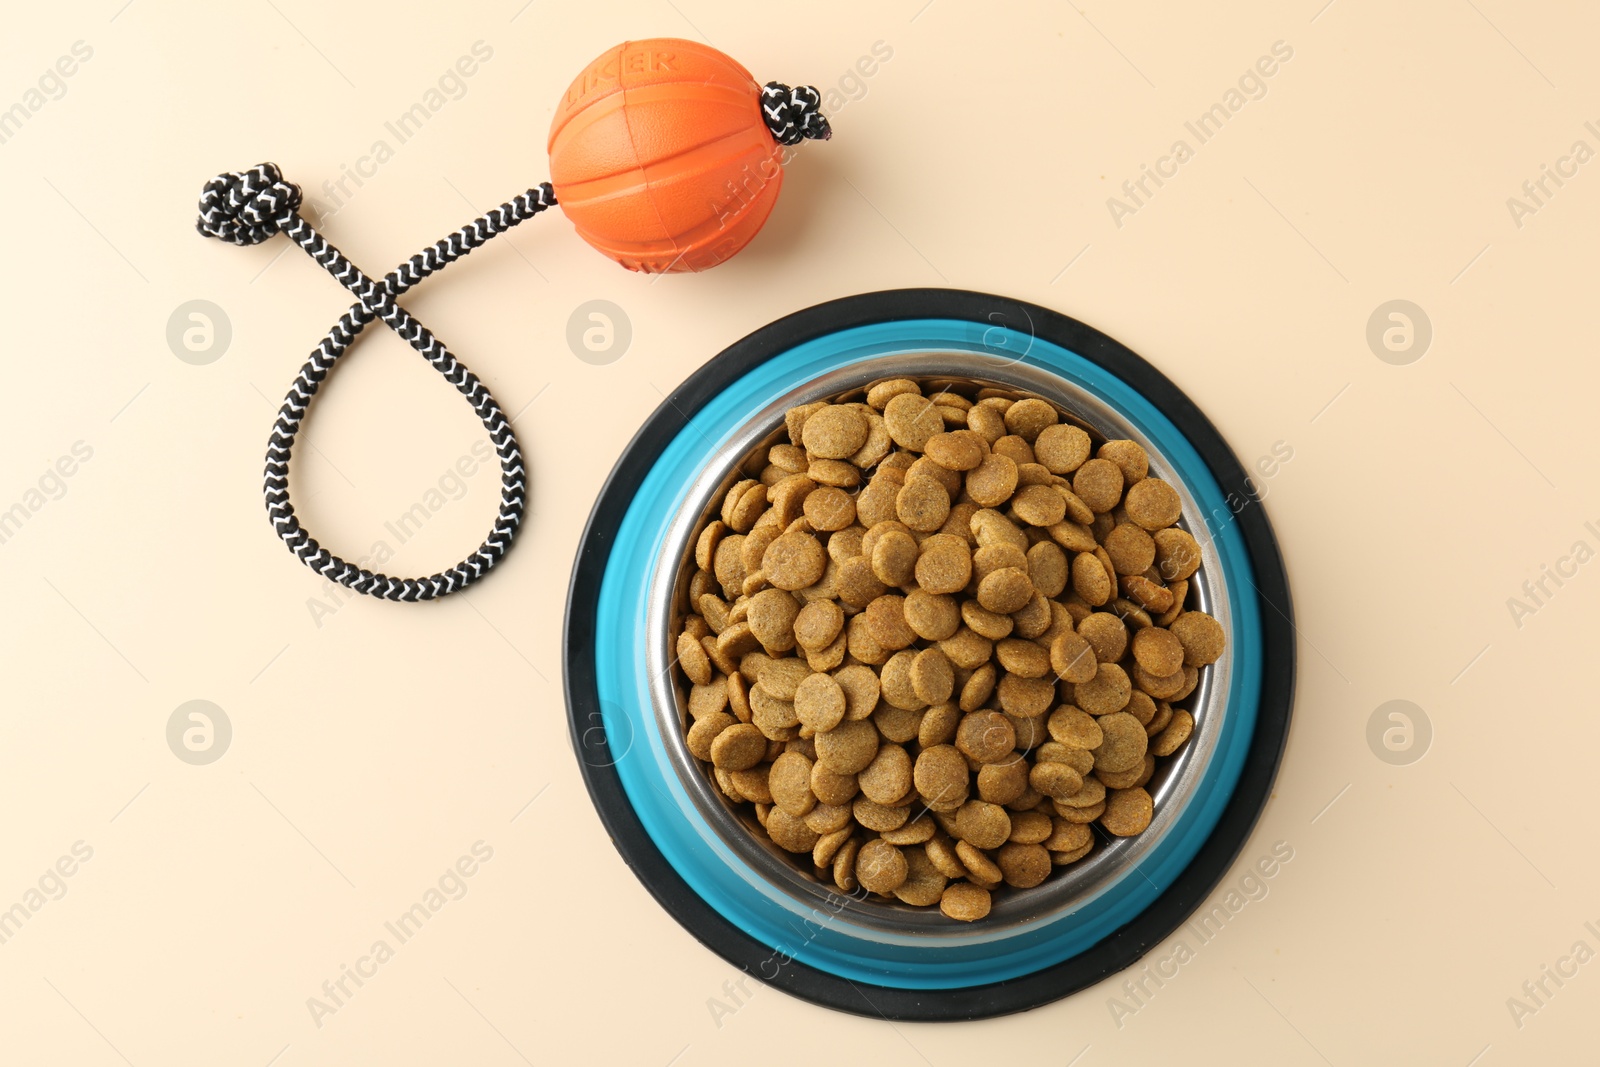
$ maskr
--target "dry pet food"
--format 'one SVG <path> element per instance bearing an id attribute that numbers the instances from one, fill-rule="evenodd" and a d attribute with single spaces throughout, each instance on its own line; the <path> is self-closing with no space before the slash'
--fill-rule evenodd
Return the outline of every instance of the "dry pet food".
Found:
<path id="1" fill-rule="evenodd" d="M 1156 812 L 1149 785 L 1160 764 L 1186 744 L 1197 724 L 1182 703 L 1226 646 L 1222 624 L 1188 605 L 1201 547 L 1179 523 L 1182 500 L 1134 440 L 1101 443 L 1042 399 L 980 389 L 973 397 L 897 379 L 875 383 L 855 402 L 817 402 L 789 410 L 786 440 L 751 455 L 696 540 L 675 652 L 684 692 L 686 745 L 752 829 L 789 853 L 823 884 L 973 922 L 989 915 L 994 893 L 1036 887 L 1107 840 L 1145 832 Z"/>

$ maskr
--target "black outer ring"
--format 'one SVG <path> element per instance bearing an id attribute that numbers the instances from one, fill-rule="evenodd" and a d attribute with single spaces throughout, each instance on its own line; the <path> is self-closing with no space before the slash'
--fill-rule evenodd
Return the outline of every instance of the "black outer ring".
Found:
<path id="1" fill-rule="evenodd" d="M 1134 963 L 1183 924 L 1229 869 L 1266 803 L 1283 752 L 1293 700 L 1295 654 L 1287 576 L 1274 535 L 1241 465 L 1211 423 L 1175 384 L 1128 348 L 1081 322 L 1032 304 L 969 291 L 934 289 L 880 291 L 831 301 L 787 316 L 737 341 L 693 374 L 652 414 L 622 454 L 601 491 L 578 548 L 568 599 L 564 633 L 565 686 L 573 743 L 589 793 L 621 856 L 661 905 L 708 948 L 741 969 L 801 999 L 866 1016 L 911 1021 L 948 1021 L 983 1018 L 1031 1009 L 1080 990 Z M 782 957 L 732 924 L 696 895 L 657 850 L 628 802 L 601 726 L 593 653 L 595 608 L 614 533 L 655 457 L 702 406 L 754 366 L 795 345 L 858 325 L 913 318 L 944 318 L 1011 327 L 1060 345 L 1109 370 L 1144 395 L 1185 434 L 1239 510 L 1236 514 L 1255 572 L 1263 629 L 1264 679 L 1257 725 L 1236 790 L 1214 831 L 1175 882 L 1135 919 L 1083 953 L 1046 969 L 1004 982 L 950 990 L 906 990 L 855 982 Z"/>

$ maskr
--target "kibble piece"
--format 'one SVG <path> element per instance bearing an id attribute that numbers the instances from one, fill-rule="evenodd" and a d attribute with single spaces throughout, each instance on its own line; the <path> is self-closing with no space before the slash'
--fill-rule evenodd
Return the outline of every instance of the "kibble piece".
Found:
<path id="1" fill-rule="evenodd" d="M 818 487 L 816 483 L 805 474 L 792 474 L 784 477 L 769 488 L 767 497 L 771 507 L 772 524 L 782 529 L 802 516 L 805 498 Z M 757 523 L 768 521 L 765 515 Z"/>
<path id="2" fill-rule="evenodd" d="M 851 827 L 853 819 L 850 808 L 845 805 L 839 805 L 822 802 L 819 797 L 819 801 L 804 818 L 807 826 L 819 833 L 826 835 Z M 825 860 L 818 865 L 827 865 Z"/>
<path id="3" fill-rule="evenodd" d="M 1029 442 L 1034 441 L 1045 428 L 1057 423 L 1059 417 L 1054 407 L 1045 401 L 1035 398 L 1027 398 L 1013 403 L 1004 414 L 1004 421 L 1009 432 Z"/>
<path id="4" fill-rule="evenodd" d="M 930 811 L 941 812 L 955 811 L 967 799 L 970 783 L 970 773 L 962 753 L 950 745 L 938 745 L 923 749 L 916 759 L 913 770 L 914 786 L 922 802 Z"/>
<path id="5" fill-rule="evenodd" d="M 1001 846 L 996 857 L 996 864 L 1000 869 L 1007 884 L 1020 889 L 1028 889 L 1041 884 L 1050 873 L 1052 865 L 1048 851 L 1039 844 L 1010 842 Z"/>
<path id="6" fill-rule="evenodd" d="M 1185 665 L 1196 667 L 1214 663 L 1221 655 L 1225 647 L 1225 633 L 1220 623 L 1210 615 L 1196 611 L 1186 611 L 1175 619 L 1168 629 L 1183 644 Z"/>
<path id="7" fill-rule="evenodd" d="M 1086 603 L 1097 607 L 1106 604 L 1112 597 L 1114 589 L 1110 578 L 1099 560 L 1092 554 L 1086 552 L 1077 554 L 1072 560 L 1071 571 L 1073 589 Z"/>
<path id="8" fill-rule="evenodd" d="M 900 849 L 880 839 L 874 839 L 862 845 L 856 858 L 855 875 L 862 887 L 876 893 L 891 893 L 905 881 L 908 871 L 907 863 Z"/>
<path id="9" fill-rule="evenodd" d="M 896 498 L 896 512 L 899 520 L 914 531 L 929 533 L 939 530 L 947 519 L 951 503 L 949 494 L 944 485 L 931 477 L 913 477 L 899 491 Z"/>
<path id="10" fill-rule="evenodd" d="M 1128 706 L 1125 710 L 1132 714 L 1142 722 L 1148 735 L 1153 738 L 1171 722 L 1173 711 L 1171 704 L 1164 700 L 1158 703 L 1142 690 L 1135 689 Z"/>
<path id="11" fill-rule="evenodd" d="M 1107 536 L 1104 547 L 1118 575 L 1139 575 L 1149 569 L 1156 560 L 1156 545 L 1150 534 L 1140 527 L 1131 523 L 1123 523 L 1116 526 Z"/>
<path id="12" fill-rule="evenodd" d="M 857 839 L 853 838 L 844 843 L 835 855 L 831 872 L 835 884 L 840 891 L 847 893 L 853 893 L 859 885 L 855 876 L 855 866 L 861 842 Z"/>
<path id="13" fill-rule="evenodd" d="M 919 395 L 904 393 L 890 398 L 883 410 L 883 416 L 890 436 L 897 445 L 912 452 L 922 452 L 931 438 L 944 431 L 943 418 L 932 401 Z"/>
<path id="14" fill-rule="evenodd" d="M 1181 514 L 1181 500 L 1176 490 L 1169 484 L 1159 478 L 1146 478 L 1133 486 L 1128 490 L 1125 506 L 1130 519 L 1146 530 L 1153 531 L 1168 527 L 1177 521 Z"/>
<path id="15" fill-rule="evenodd" d="M 770 764 L 766 763 L 758 763 L 753 767 L 742 770 L 729 771 L 714 765 L 714 772 L 720 785 L 731 799 L 741 798 L 754 803 L 770 805 L 773 800 L 767 782 Z M 732 792 L 727 791 L 731 785 Z"/>
<path id="16" fill-rule="evenodd" d="M 849 526 L 856 520 L 856 501 L 841 488 L 830 486 L 824 486 L 815 489 L 806 495 L 803 502 L 803 513 L 815 529 L 828 532 L 841 530 Z"/>
<path id="17" fill-rule="evenodd" d="M 887 592 L 887 587 L 874 573 L 870 558 L 863 556 L 855 556 L 837 565 L 836 588 L 839 599 L 845 604 L 854 608 L 863 609 L 875 599 Z"/>
<path id="18" fill-rule="evenodd" d="M 911 816 L 909 807 L 902 805 L 883 805 L 864 796 L 858 796 L 852 804 L 852 816 L 865 829 L 878 833 L 896 830 L 906 824 Z"/>
<path id="19" fill-rule="evenodd" d="M 926 456 L 948 470 L 964 472 L 977 467 L 988 452 L 988 444 L 982 435 L 970 429 L 936 434 L 926 444 Z"/>
<path id="20" fill-rule="evenodd" d="M 822 578 L 827 562 L 826 552 L 819 541 L 811 534 L 795 532 L 782 534 L 769 545 L 762 558 L 762 569 L 767 579 L 772 585 L 784 590 L 800 590 L 812 585 Z"/>
<path id="21" fill-rule="evenodd" d="M 806 418 L 803 427 L 803 446 L 811 455 L 827 459 L 845 459 L 857 451 L 866 441 L 869 427 L 866 419 L 858 410 L 845 405 L 830 405 Z"/>
<path id="22" fill-rule="evenodd" d="M 922 815 L 913 819 L 898 829 L 880 832 L 880 838 L 897 846 L 920 845 L 931 839 L 938 829 L 932 818 Z"/>
<path id="23" fill-rule="evenodd" d="M 861 547 L 867 529 L 857 522 L 831 534 L 828 538 L 826 546 L 830 560 L 836 564 L 840 564 L 861 554 Z"/>
<path id="24" fill-rule="evenodd" d="M 906 620 L 903 608 L 904 598 L 898 595 L 886 594 L 875 599 L 868 605 L 864 613 L 870 632 L 879 645 L 891 651 L 898 651 L 909 647 L 916 639 L 917 635 Z"/>
<path id="25" fill-rule="evenodd" d="M 1093 842 L 1093 832 L 1087 824 L 1071 822 L 1060 818 L 1052 820 L 1052 834 L 1042 843 L 1049 852 L 1071 852 L 1087 846 Z"/>
<path id="26" fill-rule="evenodd" d="M 1014 804 L 1029 789 L 1029 765 L 1020 754 L 1014 754 L 1000 762 L 986 763 L 981 766 L 977 774 L 978 795 L 982 800 L 999 805 Z"/>
<path id="27" fill-rule="evenodd" d="M 935 534 L 923 542 L 914 573 L 916 582 L 924 591 L 936 594 L 954 594 L 964 589 L 970 580 L 972 571 L 971 549 L 965 541 L 952 535 Z"/>
<path id="28" fill-rule="evenodd" d="M 1032 640 L 1010 638 L 999 641 L 996 646 L 996 657 L 1001 667 L 1011 674 L 1026 678 L 1040 678 L 1050 671 L 1050 657 L 1048 651 Z"/>
<path id="29" fill-rule="evenodd" d="M 800 723 L 818 733 L 833 729 L 843 720 L 847 705 L 845 694 L 836 680 L 825 674 L 814 673 L 807 676 L 797 688 L 794 701 L 795 711 Z"/>
<path id="30" fill-rule="evenodd" d="M 1148 475 L 1148 453 L 1136 442 L 1124 439 L 1108 441 L 1099 448 L 1096 456 L 1113 461 L 1123 473 L 1125 484 L 1131 487 Z"/>
<path id="31" fill-rule="evenodd" d="M 1076 683 L 1074 690 L 1078 707 L 1092 715 L 1102 716 L 1121 711 L 1128 704 L 1132 689 L 1132 683 L 1127 673 L 1120 665 L 1113 663 L 1101 663 L 1098 668 L 1095 677 L 1086 682 Z"/>
<path id="32" fill-rule="evenodd" d="M 922 707 L 908 708 L 898 708 L 891 704 L 883 704 L 873 713 L 872 720 L 876 726 L 883 740 L 899 744 L 908 743 L 919 734 L 921 721 L 926 709 Z"/>
<path id="33" fill-rule="evenodd" d="M 766 752 L 768 739 L 753 725 L 740 724 L 728 727 L 717 734 L 710 747 L 711 761 L 716 767 L 730 771 L 742 770 L 753 767 L 762 760 Z"/>
<path id="34" fill-rule="evenodd" d="M 992 887 L 1001 883 L 1003 875 L 998 866 L 978 847 L 964 840 L 958 840 L 955 845 L 955 850 L 958 860 L 967 871 L 969 879 L 975 884 Z"/>
<path id="35" fill-rule="evenodd" d="M 907 624 L 918 637 L 930 641 L 941 641 L 953 635 L 961 623 L 960 610 L 955 599 L 949 595 L 933 594 L 921 589 L 916 589 L 906 596 L 902 608 Z"/>
<path id="36" fill-rule="evenodd" d="M 912 760 L 900 744 L 882 744 L 873 759 L 857 776 L 859 788 L 868 799 L 886 806 L 893 806 L 912 789 Z"/>
<path id="37" fill-rule="evenodd" d="M 1118 712 L 1100 717 L 1099 724 L 1103 733 L 1102 743 L 1093 750 L 1096 768 L 1116 772 L 1128 770 L 1142 763 L 1148 746 L 1148 738 L 1141 724 L 1130 714 Z"/>
<path id="38" fill-rule="evenodd" d="M 817 800 L 810 787 L 812 761 L 798 752 L 786 751 L 774 761 L 768 776 L 768 785 L 777 808 L 797 818 L 805 816 L 815 805 Z"/>
<path id="39" fill-rule="evenodd" d="M 982 548 L 994 547 L 1008 544 L 1024 555 L 1031 546 L 1028 536 L 1006 516 L 993 508 L 982 508 L 973 513 L 969 523 L 969 529 L 976 544 Z"/>
<path id="40" fill-rule="evenodd" d="M 1097 458 L 1086 461 L 1073 474 L 1072 489 L 1075 495 L 1097 514 L 1108 513 L 1121 501 L 1124 481 L 1121 469 L 1109 460 Z"/>
<path id="41" fill-rule="evenodd" d="M 968 472 L 965 481 L 967 493 L 974 502 L 985 508 L 996 508 L 1010 499 L 1018 484 L 1017 464 L 1008 457 L 994 452 L 985 457 L 978 466 Z"/>
<path id="42" fill-rule="evenodd" d="M 676 645 L 679 665 L 683 668 L 685 674 L 694 685 L 704 685 L 712 680 L 712 667 L 704 649 L 691 633 L 685 632 L 680 635 Z"/>
<path id="43" fill-rule="evenodd" d="M 1015 731 L 1008 719 L 1000 712 L 979 710 L 964 716 L 957 728 L 955 746 L 961 753 L 982 763 L 998 762 L 1012 752 L 1016 742 Z"/>
<path id="44" fill-rule="evenodd" d="M 869 529 L 882 522 L 894 519 L 896 497 L 903 482 L 889 476 L 881 468 L 879 473 L 854 500 L 856 521 Z"/>
<path id="45" fill-rule="evenodd" d="M 769 652 L 785 652 L 794 648 L 796 641 L 795 626 L 800 609 L 793 596 L 779 589 L 768 589 L 757 593 L 749 600 L 746 619 L 752 633 Z"/>
<path id="46" fill-rule="evenodd" d="M 889 659 L 891 652 L 881 647 L 872 636 L 864 612 L 851 616 L 846 625 L 847 653 L 862 664 L 873 666 L 881 665 Z"/>
<path id="47" fill-rule="evenodd" d="M 1141 833 L 1150 825 L 1153 812 L 1153 802 L 1149 793 L 1142 788 L 1135 788 L 1112 790 L 1107 798 L 1105 811 L 1099 821 L 1112 834 L 1125 837 Z"/>
<path id="48" fill-rule="evenodd" d="M 1021 489 L 1012 499 L 1011 504 L 1018 518 L 1032 526 L 1048 527 L 1065 519 L 1066 501 L 1051 485 L 1033 484 Z"/>
<path id="49" fill-rule="evenodd" d="M 1178 637 L 1165 629 L 1153 626 L 1136 632 L 1132 640 L 1132 652 L 1139 665 L 1152 674 L 1164 676 L 1180 670 L 1184 663 L 1185 649 Z"/>
<path id="50" fill-rule="evenodd" d="M 975 670 L 988 662 L 992 654 L 993 643 L 964 625 L 951 637 L 938 643 L 937 647 L 948 657 L 953 666 L 960 669 Z"/>
<path id="51" fill-rule="evenodd" d="M 991 573 L 980 582 L 977 594 L 978 603 L 987 610 L 1001 614 L 1009 614 L 1019 610 L 1029 602 L 1034 594 L 1034 589 L 1026 571 L 1017 567 L 1005 567 Z"/>
<path id="52" fill-rule="evenodd" d="M 845 718 L 854 721 L 864 720 L 870 716 L 877 707 L 880 697 L 880 683 L 878 675 L 864 664 L 855 664 L 841 668 L 833 674 L 833 679 L 840 688 L 846 700 Z"/>
<path id="53" fill-rule="evenodd" d="M 711 747 L 716 737 L 726 729 L 737 724 L 737 720 L 731 715 L 724 712 L 714 712 L 698 719 L 688 731 L 686 741 L 690 752 L 698 759 L 707 761 L 711 760 Z"/>
<path id="54" fill-rule="evenodd" d="M 1070 765 L 1062 762 L 1047 761 L 1034 764 L 1029 774 L 1029 785 L 1041 795 L 1055 799 L 1061 799 L 1071 797 L 1081 792 L 1085 782 L 1083 776 Z"/>
<path id="55" fill-rule="evenodd" d="M 918 654 L 912 651 L 906 650 L 897 653 L 886 662 L 880 672 L 880 685 L 882 699 L 895 708 L 906 710 L 919 710 L 927 705 L 918 694 L 912 682 L 912 669 Z"/>
<path id="56" fill-rule="evenodd" d="M 1079 633 L 1068 630 L 1058 635 L 1050 649 L 1051 667 L 1062 680 L 1074 683 L 1088 681 L 1094 677 L 1098 670 L 1098 659 L 1092 645 Z"/>
<path id="57" fill-rule="evenodd" d="M 1050 714 L 1048 725 L 1051 736 L 1057 742 L 1075 749 L 1090 750 L 1098 748 L 1103 742 L 1102 728 L 1093 716 L 1076 707 L 1063 705 Z"/>
<path id="58" fill-rule="evenodd" d="M 1032 546 L 1026 553 L 1027 567 L 1030 579 L 1036 591 L 1046 598 L 1053 598 L 1060 595 L 1066 586 L 1069 574 L 1069 565 L 1065 553 L 1052 541 L 1040 541 Z"/>
<path id="59" fill-rule="evenodd" d="M 1151 738 L 1149 751 L 1154 755 L 1160 757 L 1171 756 L 1192 734 L 1194 723 L 1191 713 L 1183 709 L 1172 709 L 1170 721 L 1165 728 Z"/>
<path id="60" fill-rule="evenodd" d="M 922 748 L 949 743 L 953 738 L 962 713 L 956 703 L 947 701 L 928 708 L 923 715 L 918 727 L 916 741 Z"/>
<path id="61" fill-rule="evenodd" d="M 792 658 L 756 660 L 753 655 L 748 662 L 741 662 L 740 673 L 748 677 L 752 675 L 756 678 L 761 696 L 775 698 L 782 701 L 793 701 L 800 684 L 812 673 L 805 662 Z"/>
<path id="62" fill-rule="evenodd" d="M 1077 625 L 1077 631 L 1093 648 L 1098 662 L 1113 663 L 1120 661 L 1126 652 L 1129 640 L 1126 625 L 1115 615 L 1109 612 L 1094 612 Z"/>
<path id="63" fill-rule="evenodd" d="M 798 611 L 793 621 L 793 635 L 799 646 L 808 650 L 818 650 L 827 648 L 840 636 L 844 625 L 844 615 L 838 604 L 830 600 L 813 600 Z"/>
<path id="64" fill-rule="evenodd" d="M 1011 823 L 1009 815 L 1003 807 L 980 800 L 969 800 L 958 809 L 956 816 L 957 836 L 977 848 L 986 850 L 1001 847 L 1010 835 Z"/>
<path id="65" fill-rule="evenodd" d="M 911 534 L 901 530 L 888 530 L 872 542 L 871 564 L 874 575 L 887 587 L 906 586 L 912 582 L 916 563 L 919 556 L 919 546 Z"/>
<path id="66" fill-rule="evenodd" d="M 906 849 L 904 853 L 908 869 L 906 878 L 892 893 L 903 903 L 918 907 L 925 907 L 939 903 L 948 880 L 930 860 L 922 847 L 914 846 Z"/>
<path id="67" fill-rule="evenodd" d="M 880 413 L 870 408 L 858 406 L 857 410 L 861 411 L 868 423 L 868 432 L 866 440 L 860 449 L 847 459 L 850 464 L 863 470 L 870 469 L 886 458 L 893 448 L 893 442 L 888 432 L 887 426 Z"/>
<path id="68" fill-rule="evenodd" d="M 1055 696 L 1055 686 L 1050 678 L 1025 678 L 1008 673 L 1000 681 L 997 687 L 998 700 L 1003 710 L 1011 714 L 1026 718 L 1042 715 L 1048 710 Z"/>
<path id="69" fill-rule="evenodd" d="M 941 912 L 947 917 L 957 921 L 970 922 L 981 920 L 988 915 L 991 907 L 991 895 L 989 891 L 965 881 L 958 881 L 946 886 L 940 898 Z"/>
<path id="70" fill-rule="evenodd" d="M 1094 773 L 1108 789 L 1113 791 L 1132 788 L 1140 786 L 1149 779 L 1149 772 L 1153 771 L 1154 757 L 1147 752 L 1141 763 L 1126 771 L 1113 772 L 1098 768 Z"/>
<path id="71" fill-rule="evenodd" d="M 881 411 L 896 396 L 903 394 L 921 395 L 921 389 L 917 382 L 909 379 L 900 378 L 878 382 L 868 389 L 866 400 L 870 406 Z"/>
<path id="72" fill-rule="evenodd" d="M 696 685 L 691 687 L 688 703 L 689 715 L 696 721 L 705 715 L 725 710 L 728 702 L 727 690 L 724 678 L 718 676 L 705 685 Z"/>
<path id="73" fill-rule="evenodd" d="M 1065 797 L 1053 797 L 1052 800 L 1059 814 L 1064 811 L 1095 807 L 1104 801 L 1106 791 L 1103 783 L 1093 777 L 1085 777 L 1082 781 L 1082 788 L 1075 793 Z M 1069 766 L 1063 763 L 1055 766 Z"/>
<path id="74" fill-rule="evenodd" d="M 1050 837 L 1053 831 L 1053 823 L 1050 815 L 1037 811 L 1030 811 L 1011 814 L 1011 832 L 1008 843 L 1041 844 Z"/>
<path id="75" fill-rule="evenodd" d="M 960 609 L 961 621 L 977 635 L 990 641 L 996 641 L 1008 637 L 1016 626 L 1011 616 L 987 610 L 976 599 L 962 602 Z"/>
<path id="76" fill-rule="evenodd" d="M 820 839 L 821 835 L 807 827 L 801 818 L 794 816 L 780 808 L 774 807 L 769 814 L 765 827 L 769 837 L 781 848 L 792 853 L 803 853 L 810 852 Z"/>
<path id="77" fill-rule="evenodd" d="M 992 664 L 986 663 L 976 669 L 963 685 L 960 692 L 958 703 L 960 710 L 966 712 L 974 711 L 982 707 L 994 693 L 997 681 L 997 672 Z"/>
<path id="78" fill-rule="evenodd" d="M 910 668 L 910 679 L 913 690 L 923 705 L 938 705 L 948 701 L 954 689 L 954 673 L 949 660 L 944 653 L 937 648 L 927 648 L 917 654 Z"/>
<path id="79" fill-rule="evenodd" d="M 1088 434 L 1079 427 L 1068 424 L 1056 424 L 1043 428 L 1033 443 L 1034 451 L 1038 461 L 1054 474 L 1065 475 L 1077 469 L 1090 456 L 1091 440 Z"/>
<path id="80" fill-rule="evenodd" d="M 1143 574 L 1121 577 L 1118 581 L 1118 586 L 1124 597 L 1130 600 L 1140 608 L 1159 615 L 1164 613 L 1171 608 L 1173 601 L 1173 593 L 1164 586 L 1151 580 Z M 1154 624 L 1146 614 L 1138 625 L 1147 626 Z"/>
<path id="81" fill-rule="evenodd" d="M 818 761 L 813 764 L 811 786 L 813 792 L 821 803 L 841 806 L 849 804 L 856 796 L 859 790 L 856 775 L 852 774 L 844 775 L 830 770 L 823 762 Z"/>
<path id="82" fill-rule="evenodd" d="M 1156 551 L 1155 565 L 1164 582 L 1173 583 L 1190 578 L 1199 568 L 1201 561 L 1200 547 L 1193 536 L 1181 528 L 1169 527 L 1156 531 L 1152 536 Z"/>
<path id="83" fill-rule="evenodd" d="M 869 765 L 879 746 L 879 733 L 870 720 L 847 720 L 830 730 L 818 733 L 815 738 L 818 760 L 837 774 L 855 775 Z"/>

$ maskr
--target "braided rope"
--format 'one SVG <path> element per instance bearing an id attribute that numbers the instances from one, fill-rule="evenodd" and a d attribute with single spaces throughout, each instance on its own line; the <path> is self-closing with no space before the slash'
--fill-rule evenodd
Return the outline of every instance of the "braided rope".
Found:
<path id="1" fill-rule="evenodd" d="M 371 280 L 299 215 L 300 189 L 282 179 L 277 167 L 270 163 L 212 178 L 203 191 L 197 228 L 204 235 L 241 245 L 260 243 L 281 230 L 357 297 L 309 357 L 290 388 L 270 436 L 265 462 L 264 496 L 273 527 L 297 557 L 324 577 L 354 590 L 385 599 L 410 602 L 434 599 L 461 589 L 483 577 L 506 554 L 520 527 L 525 505 L 525 476 L 521 453 L 511 426 L 488 389 L 436 338 L 396 302 L 398 297 L 428 276 L 488 241 L 556 203 L 553 188 L 546 182 L 497 207 L 411 257 L 378 282 Z M 360 568 L 325 549 L 300 525 L 289 498 L 288 468 L 295 441 L 316 391 L 367 325 L 380 319 L 463 394 L 488 431 L 501 463 L 501 506 L 489 535 L 474 552 L 452 567 L 424 578 L 396 578 Z"/>
<path id="2" fill-rule="evenodd" d="M 831 128 L 826 118 L 820 111 L 822 100 L 817 90 L 811 86 L 790 87 L 782 83 L 773 81 L 766 84 L 762 89 L 760 101 L 764 120 L 773 137 L 781 144 L 787 146 L 796 145 L 804 139 L 828 140 L 831 136 Z"/>

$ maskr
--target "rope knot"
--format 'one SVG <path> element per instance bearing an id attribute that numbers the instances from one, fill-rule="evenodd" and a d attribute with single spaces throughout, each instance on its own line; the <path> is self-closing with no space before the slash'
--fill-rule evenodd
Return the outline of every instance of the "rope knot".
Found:
<path id="1" fill-rule="evenodd" d="M 786 146 L 798 144 L 803 138 L 826 140 L 831 137 L 831 129 L 826 118 L 820 111 L 821 97 L 815 87 L 809 86 L 790 87 L 778 82 L 770 82 L 762 88 L 761 103 L 764 120 L 772 135 L 779 143 Z"/>
<path id="2" fill-rule="evenodd" d="M 221 174 L 207 182 L 199 202 L 199 215 L 195 226 L 201 234 L 239 245 L 257 244 L 273 236 L 291 219 L 303 202 L 300 187 L 284 180 L 276 164 L 264 163 L 245 170 Z"/>

